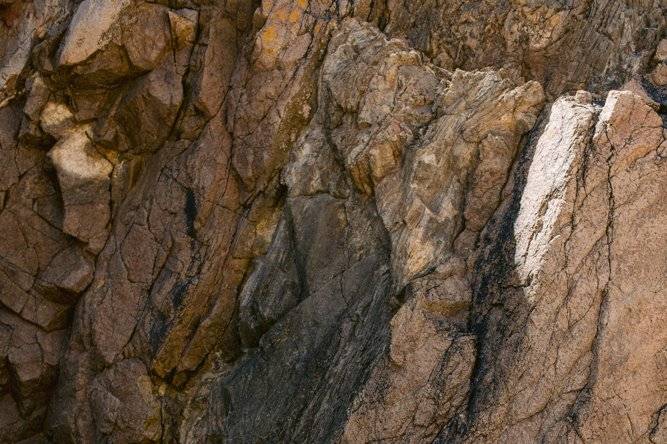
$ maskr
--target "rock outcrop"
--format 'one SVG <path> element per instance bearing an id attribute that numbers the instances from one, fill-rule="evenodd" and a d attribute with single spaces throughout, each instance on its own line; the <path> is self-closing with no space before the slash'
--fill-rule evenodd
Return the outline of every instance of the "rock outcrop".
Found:
<path id="1" fill-rule="evenodd" d="M 0 442 L 116 443 L 283 442 L 667 442 L 667 5 L 660 0 L 486 1 L 176 0 L 0 0 Z"/>

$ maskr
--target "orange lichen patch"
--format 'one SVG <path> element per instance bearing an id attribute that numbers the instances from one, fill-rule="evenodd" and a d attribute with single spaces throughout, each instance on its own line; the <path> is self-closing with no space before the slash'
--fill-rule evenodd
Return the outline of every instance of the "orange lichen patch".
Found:
<path id="1" fill-rule="evenodd" d="M 305 9 L 309 4 L 309 1 L 307 0 L 297 0 L 297 5 L 301 8 Z"/>
<path id="2" fill-rule="evenodd" d="M 302 11 L 301 11 L 297 9 L 293 9 L 289 16 L 289 21 L 292 23 L 297 23 L 301 21 L 302 15 Z"/>
<path id="3" fill-rule="evenodd" d="M 257 58 L 259 65 L 267 69 L 273 68 L 277 56 L 284 42 L 283 30 L 276 23 L 267 23 L 260 32 L 257 39 L 257 44 L 255 49 Z"/>
<path id="4" fill-rule="evenodd" d="M 276 26 L 271 24 L 264 27 L 260 33 L 259 37 L 262 45 L 262 49 L 267 49 L 275 45 L 277 38 L 277 30 Z"/>
<path id="5" fill-rule="evenodd" d="M 272 13 L 271 16 L 272 19 L 278 21 L 288 24 L 292 24 L 299 23 L 303 15 L 304 8 L 297 5 L 290 5 L 281 7 Z"/>
<path id="6" fill-rule="evenodd" d="M 287 20 L 288 16 L 288 12 L 286 7 L 282 7 L 272 13 L 272 18 L 275 20 L 283 22 Z"/>

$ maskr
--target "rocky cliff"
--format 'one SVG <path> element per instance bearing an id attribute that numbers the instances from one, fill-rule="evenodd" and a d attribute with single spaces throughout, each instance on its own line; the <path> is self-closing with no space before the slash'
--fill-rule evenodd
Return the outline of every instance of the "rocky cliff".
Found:
<path id="1" fill-rule="evenodd" d="M 667 442 L 667 2 L 657 0 L 0 0 L 0 443 L 112 443 L 297 442 L 312 443 L 524 443 Z"/>

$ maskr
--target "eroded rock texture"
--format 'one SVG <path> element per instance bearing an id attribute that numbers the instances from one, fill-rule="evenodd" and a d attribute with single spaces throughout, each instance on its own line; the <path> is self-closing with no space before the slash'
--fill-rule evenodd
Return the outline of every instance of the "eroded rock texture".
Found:
<path id="1" fill-rule="evenodd" d="M 667 442 L 667 4 L 660 0 L 483 1 L 313 0 L 0 0 L 0 442 L 116 443 L 285 442 L 402 443 Z"/>

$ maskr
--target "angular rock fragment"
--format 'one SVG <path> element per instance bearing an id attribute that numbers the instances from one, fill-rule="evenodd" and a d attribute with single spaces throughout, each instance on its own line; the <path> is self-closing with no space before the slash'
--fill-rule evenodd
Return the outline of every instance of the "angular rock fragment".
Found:
<path id="1" fill-rule="evenodd" d="M 28 75 L 26 67 L 29 63 L 34 45 L 48 35 L 49 31 L 62 25 L 68 14 L 68 2 L 61 0 L 34 3 L 21 0 L 8 1 L 0 5 L 0 107 L 4 107 L 21 92 L 23 77 Z"/>
<path id="2" fill-rule="evenodd" d="M 102 372 L 90 386 L 88 393 L 93 413 L 93 419 L 99 425 L 94 436 L 95 440 L 109 439 L 113 441 L 128 442 L 156 442 L 160 437 L 162 427 L 161 422 L 159 405 L 151 382 L 142 363 L 137 360 L 124 360 L 112 369 Z"/>
<path id="3" fill-rule="evenodd" d="M 64 209 L 63 231 L 89 244 L 91 251 L 98 252 L 102 249 L 108 234 L 108 224 L 110 217 L 110 176 L 112 169 L 112 164 L 96 151 L 88 133 L 89 129 L 81 128 L 72 129 L 66 136 L 59 140 L 49 153 L 57 173 L 59 186 L 62 194 Z"/>
<path id="4" fill-rule="evenodd" d="M 299 302 L 303 295 L 293 250 L 293 241 L 291 237 L 289 222 L 283 219 L 276 230 L 275 237 L 266 256 L 256 260 L 253 269 L 249 274 L 239 295 L 239 326 L 241 340 L 245 346 L 256 346 L 259 338 L 271 325 L 282 317 Z"/>
<path id="5" fill-rule="evenodd" d="M 53 102 L 49 102 L 44 105 L 39 118 L 41 128 L 47 133 L 56 138 L 62 138 L 66 136 L 75 124 L 73 115 L 67 106 L 61 103 Z"/>
<path id="6" fill-rule="evenodd" d="M 111 30 L 112 26 L 119 18 L 123 10 L 131 4 L 131 0 L 113 0 L 109 1 L 93 0 L 84 0 L 77 8 L 70 23 L 59 54 L 59 65 L 73 65 L 83 62 L 110 42 L 112 38 Z"/>
<path id="7" fill-rule="evenodd" d="M 91 281 L 94 268 L 90 260 L 77 247 L 70 247 L 56 255 L 52 260 L 48 267 L 40 274 L 39 278 L 46 285 L 55 287 L 76 294 L 82 293 Z"/>
<path id="8" fill-rule="evenodd" d="M 469 382 L 473 372 L 476 351 L 475 336 L 467 333 L 460 319 L 466 317 L 471 295 L 468 284 L 459 277 L 442 275 L 415 283 L 416 288 L 411 290 L 410 300 L 401 307 L 391 322 L 391 339 L 388 357 L 377 365 L 368 382 L 353 404 L 343 435 L 343 442 L 373 441 L 418 442 L 433 440 L 447 423 L 464 412 L 469 394 Z"/>
<path id="9" fill-rule="evenodd" d="M 115 120 L 127 140 L 128 146 L 134 152 L 152 151 L 161 146 L 166 140 L 172 127 L 182 100 L 182 86 L 180 76 L 176 73 L 174 65 L 170 63 L 165 66 L 152 71 L 137 81 L 123 99 L 115 116 Z"/>
<path id="10" fill-rule="evenodd" d="M 168 55 L 176 52 L 175 44 L 183 48 L 183 38 L 172 33 L 172 27 L 168 9 L 162 6 L 149 3 L 135 4 L 128 0 L 115 0 L 111 1 L 85 0 L 77 8 L 58 53 L 58 68 L 64 78 L 69 78 L 82 89 L 99 87 L 120 82 L 157 68 Z M 182 37 L 185 29 L 178 30 Z M 189 27 L 184 22 L 181 27 Z"/>

